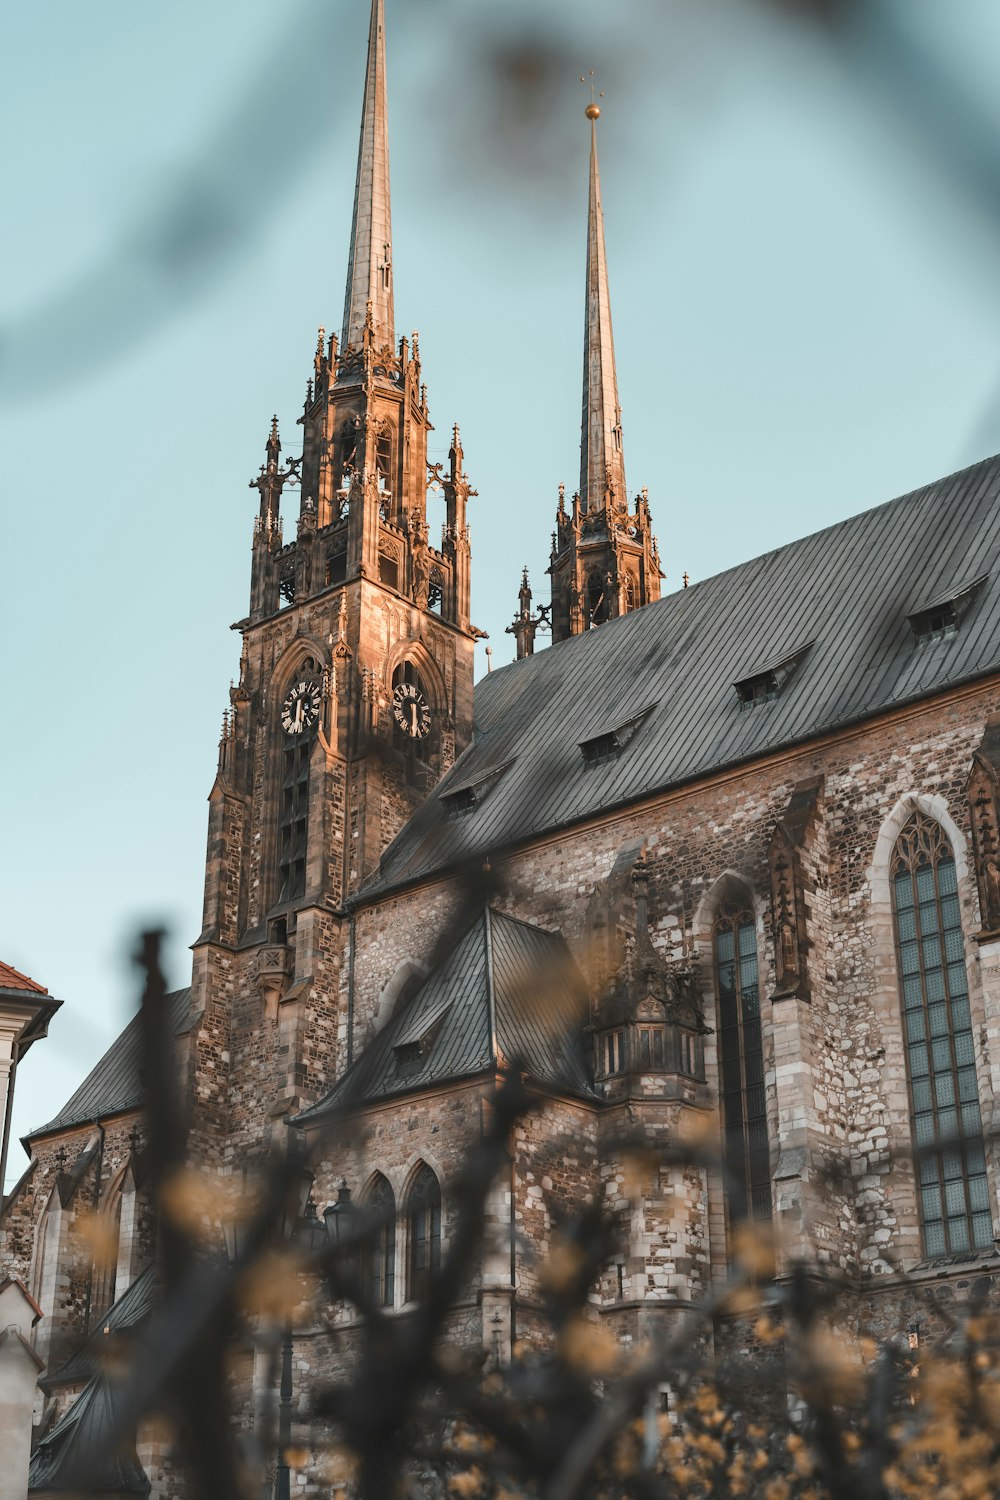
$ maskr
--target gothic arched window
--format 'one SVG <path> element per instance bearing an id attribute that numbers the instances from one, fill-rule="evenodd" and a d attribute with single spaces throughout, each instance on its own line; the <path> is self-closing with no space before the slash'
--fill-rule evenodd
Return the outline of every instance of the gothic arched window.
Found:
<path id="1" fill-rule="evenodd" d="M 335 449 L 335 463 L 334 486 L 336 490 L 347 487 L 349 480 L 347 471 L 352 470 L 357 466 L 357 451 L 359 440 L 359 430 L 355 425 L 355 419 L 349 419 L 342 428 Z"/>
<path id="2" fill-rule="evenodd" d="M 101 1215 L 100 1234 L 96 1237 L 91 1298 L 91 1313 L 98 1315 L 108 1310 L 114 1303 L 118 1292 L 117 1281 L 119 1262 L 123 1200 L 121 1179 L 113 1185 L 105 1203 Z"/>
<path id="3" fill-rule="evenodd" d="M 632 611 L 636 606 L 636 590 L 634 577 L 631 573 L 626 571 L 622 580 L 622 593 L 623 607 L 626 612 Z"/>
<path id="4" fill-rule="evenodd" d="M 364 1211 L 368 1224 L 367 1245 L 364 1269 L 365 1290 L 370 1299 L 379 1307 L 393 1307 L 395 1296 L 395 1251 L 396 1229 L 395 1199 L 391 1185 L 383 1175 L 377 1173 L 369 1187 L 364 1200 Z"/>
<path id="5" fill-rule="evenodd" d="M 413 1180 L 407 1198 L 406 1210 L 407 1226 L 407 1300 L 421 1300 L 427 1296 L 432 1275 L 438 1270 L 440 1262 L 441 1236 L 441 1195 L 437 1177 L 431 1168 L 422 1164 Z"/>
<path id="6" fill-rule="evenodd" d="M 720 1079 L 724 1124 L 727 1208 L 731 1225 L 744 1220 L 771 1220 L 772 1206 L 755 918 L 748 902 L 728 901 L 721 906 L 714 928 L 714 947 L 719 1039 Z"/>
<path id="7" fill-rule="evenodd" d="M 939 825 L 918 812 L 899 834 L 891 864 L 892 907 L 903 1020 L 924 1249 L 928 1257 L 992 1247 L 993 1239 L 972 1028 L 954 854 Z"/>

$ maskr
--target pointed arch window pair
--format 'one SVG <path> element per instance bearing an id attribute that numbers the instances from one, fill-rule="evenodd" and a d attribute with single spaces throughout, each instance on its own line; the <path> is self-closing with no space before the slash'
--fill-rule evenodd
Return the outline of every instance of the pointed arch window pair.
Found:
<path id="1" fill-rule="evenodd" d="M 902 830 L 894 848 L 890 869 L 894 933 L 903 1024 L 918 1199 L 925 1256 L 932 1257 L 993 1247 L 993 1234 L 955 857 L 940 825 L 918 812 Z"/>
<path id="2" fill-rule="evenodd" d="M 439 1268 L 441 1251 L 441 1192 L 436 1174 L 425 1163 L 420 1165 L 411 1180 L 406 1196 L 403 1214 L 405 1269 L 405 1302 L 426 1299 L 433 1276 Z M 398 1229 L 395 1196 L 388 1179 L 377 1173 L 366 1194 L 365 1207 L 369 1222 L 364 1269 L 365 1293 L 376 1306 L 387 1308 L 395 1306 L 397 1289 L 396 1260 Z"/>

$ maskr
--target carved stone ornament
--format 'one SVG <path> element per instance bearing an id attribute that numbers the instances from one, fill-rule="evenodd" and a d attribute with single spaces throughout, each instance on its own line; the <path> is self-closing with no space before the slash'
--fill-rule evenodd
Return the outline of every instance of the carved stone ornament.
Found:
<path id="1" fill-rule="evenodd" d="M 993 936 L 1000 933 L 1000 815 L 998 811 L 998 776 L 990 754 L 992 734 L 989 724 L 983 743 L 975 754 L 968 784 L 968 795 L 974 857 L 979 895 L 982 927 L 981 936 Z"/>
<path id="2" fill-rule="evenodd" d="M 768 849 L 776 979 L 774 998 L 795 997 L 806 1000 L 811 996 L 808 963 L 809 944 L 805 898 L 807 890 L 802 859 L 802 852 L 819 806 L 823 781 L 816 780 L 800 784 L 794 790 L 784 814 L 775 827 Z"/>
<path id="3" fill-rule="evenodd" d="M 286 986 L 289 961 L 289 949 L 283 946 L 262 947 L 257 954 L 255 966 L 255 978 L 258 990 L 264 1002 L 265 1015 L 268 1020 L 276 1021 L 278 1012 L 278 1007 Z"/>
<path id="4" fill-rule="evenodd" d="M 413 547 L 412 560 L 413 590 L 412 595 L 414 603 L 418 609 L 423 610 L 427 608 L 430 585 L 431 561 L 426 544 L 421 542 Z"/>
<path id="5" fill-rule="evenodd" d="M 794 850 L 786 832 L 779 823 L 774 832 L 769 849 L 769 861 L 774 929 L 776 980 L 776 993 L 780 995 L 799 994 L 806 979 L 803 948 L 800 938 L 800 916 Z"/>

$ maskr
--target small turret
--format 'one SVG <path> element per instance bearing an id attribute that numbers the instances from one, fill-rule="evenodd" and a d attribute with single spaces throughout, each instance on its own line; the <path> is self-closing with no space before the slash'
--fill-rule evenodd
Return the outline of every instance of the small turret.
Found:
<path id="1" fill-rule="evenodd" d="M 534 654 L 534 644 L 537 631 L 549 627 L 549 610 L 543 605 L 536 614 L 532 610 L 533 598 L 527 566 L 522 569 L 521 583 L 518 596 L 518 610 L 512 624 L 506 628 L 506 633 L 514 634 L 517 645 L 517 660 Z"/>

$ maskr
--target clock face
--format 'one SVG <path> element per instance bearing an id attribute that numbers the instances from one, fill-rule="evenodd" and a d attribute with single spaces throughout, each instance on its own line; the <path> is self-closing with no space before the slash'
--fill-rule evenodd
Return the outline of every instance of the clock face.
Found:
<path id="1" fill-rule="evenodd" d="M 393 692 L 392 703 L 393 717 L 399 728 L 412 739 L 423 739 L 428 735 L 431 723 L 430 707 L 421 689 L 410 683 L 398 683 Z"/>
<path id="2" fill-rule="evenodd" d="M 314 727 L 319 722 L 321 703 L 321 692 L 319 682 L 304 680 L 293 685 L 283 703 L 281 711 L 281 724 L 288 735 L 300 735 Z"/>

